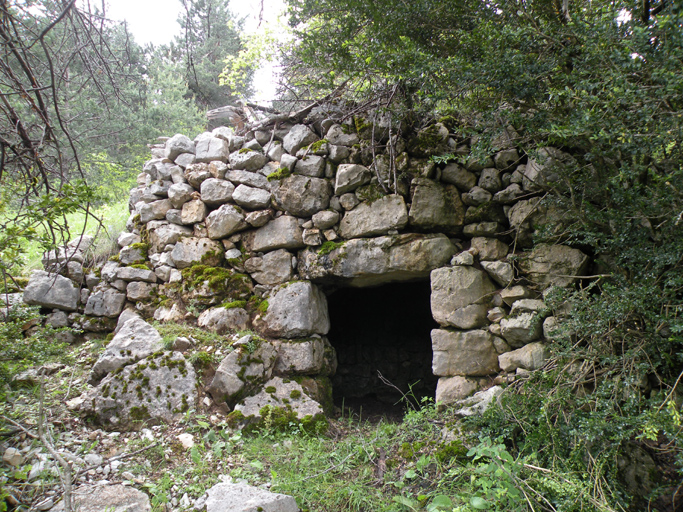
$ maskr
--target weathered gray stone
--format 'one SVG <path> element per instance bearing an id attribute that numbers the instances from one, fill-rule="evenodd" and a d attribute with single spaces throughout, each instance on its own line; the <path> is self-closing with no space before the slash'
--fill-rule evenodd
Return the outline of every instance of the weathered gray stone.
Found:
<path id="1" fill-rule="evenodd" d="M 251 226 L 255 228 L 258 228 L 263 226 L 272 219 L 273 214 L 272 210 L 261 210 L 247 213 L 245 217 L 246 222 Z"/>
<path id="2" fill-rule="evenodd" d="M 434 319 L 441 325 L 467 329 L 482 325 L 486 322 L 487 305 L 490 301 L 490 295 L 495 291 L 495 287 L 484 272 L 468 266 L 438 268 L 431 272 L 431 308 Z M 480 306 L 472 308 L 472 305 Z"/>
<path id="3" fill-rule="evenodd" d="M 226 174 L 226 178 L 237 185 L 243 184 L 251 187 L 260 188 L 266 190 L 270 190 L 270 184 L 265 176 L 261 174 L 242 170 L 231 170 Z"/>
<path id="4" fill-rule="evenodd" d="M 462 195 L 462 200 L 466 205 L 471 206 L 479 206 L 483 204 L 491 201 L 493 197 L 491 193 L 478 186 L 475 186 L 468 192 Z"/>
<path id="5" fill-rule="evenodd" d="M 330 144 L 329 151 L 328 160 L 334 163 L 340 163 L 348 158 L 350 154 L 349 148 L 342 145 L 338 145 Z"/>
<path id="6" fill-rule="evenodd" d="M 493 401 L 503 393 L 503 388 L 499 386 L 494 386 L 486 390 L 477 392 L 473 396 L 458 402 L 455 405 L 462 408 L 455 411 L 455 414 L 462 416 L 483 415 Z"/>
<path id="7" fill-rule="evenodd" d="M 313 131 L 312 131 L 305 125 L 300 124 L 292 127 L 288 134 L 283 138 L 283 146 L 286 151 L 291 154 L 296 154 L 298 150 L 305 146 L 309 145 L 318 140 L 318 138 Z"/>
<path id="8" fill-rule="evenodd" d="M 223 247 L 219 242 L 206 238 L 184 238 L 176 243 L 171 255 L 178 269 L 184 269 L 196 264 L 204 264 L 210 266 L 219 266 L 223 260 Z"/>
<path id="9" fill-rule="evenodd" d="M 326 353 L 335 352 L 326 337 L 313 337 L 306 339 L 299 339 L 291 341 L 276 341 L 275 346 L 278 356 L 274 369 L 275 373 L 279 375 L 314 375 L 319 374 L 323 371 L 326 361 Z"/>
<path id="10" fill-rule="evenodd" d="M 203 201 L 197 199 L 186 202 L 182 207 L 181 216 L 181 224 L 190 225 L 201 223 L 205 218 L 207 214 L 207 208 Z"/>
<path id="11" fill-rule="evenodd" d="M 263 390 L 256 395 L 248 397 L 241 403 L 235 406 L 235 410 L 241 412 L 244 417 L 243 425 L 259 423 L 263 418 L 265 408 L 279 409 L 292 413 L 298 420 L 319 418 L 325 423 L 323 410 L 319 403 L 309 397 L 300 384 L 293 380 L 286 381 L 279 377 L 275 377 L 264 384 Z"/>
<path id="12" fill-rule="evenodd" d="M 91 380 L 97 381 L 109 373 L 121 367 L 128 365 L 146 357 L 163 348 L 162 338 L 154 328 L 138 316 L 134 316 L 123 325 L 94 365 L 91 372 Z"/>
<path id="13" fill-rule="evenodd" d="M 119 484 L 112 485 L 84 485 L 73 490 L 72 497 L 72 509 L 81 512 L 149 512 L 151 508 L 148 496 L 144 493 L 132 487 Z M 64 512 L 64 502 L 60 501 L 51 510 L 54 512 Z"/>
<path id="14" fill-rule="evenodd" d="M 168 191 L 173 182 L 167 181 L 156 181 L 150 184 L 149 191 L 155 196 L 164 198 L 168 196 Z"/>
<path id="15" fill-rule="evenodd" d="M 200 190 L 201 184 L 206 180 L 212 178 L 208 163 L 196 163 L 189 166 L 185 169 L 184 175 L 189 184 L 196 190 Z"/>
<path id="16" fill-rule="evenodd" d="M 308 229 L 303 229 L 303 241 L 306 245 L 311 246 L 317 246 L 321 245 L 323 240 L 322 235 L 320 230 L 316 228 L 312 228 Z"/>
<path id="17" fill-rule="evenodd" d="M 500 323 L 502 336 L 512 347 L 516 348 L 541 338 L 542 334 L 542 317 L 536 313 L 520 313 L 513 317 L 502 319 Z"/>
<path id="18" fill-rule="evenodd" d="M 214 486 L 207 491 L 208 495 L 206 502 L 206 512 L 300 512 L 295 499 L 286 495 L 273 493 L 257 487 L 253 487 L 243 483 L 234 484 L 222 483 Z"/>
<path id="19" fill-rule="evenodd" d="M 340 217 L 339 213 L 335 211 L 325 210 L 326 211 L 321 211 L 312 216 L 312 222 L 316 228 L 324 230 L 332 227 L 339 222 Z"/>
<path id="20" fill-rule="evenodd" d="M 372 175 L 370 170 L 368 168 L 361 165 L 353 164 L 343 164 L 338 166 L 334 190 L 335 195 L 340 196 L 346 193 L 354 190 L 360 186 L 369 183 Z"/>
<path id="21" fill-rule="evenodd" d="M 215 137 L 203 137 L 196 141 L 195 161 L 199 163 L 208 163 L 212 161 L 218 161 L 227 162 L 230 155 L 228 142 L 223 139 Z"/>
<path id="22" fill-rule="evenodd" d="M 494 162 L 497 169 L 502 170 L 507 170 L 514 167 L 520 162 L 520 158 L 519 154 L 517 150 L 513 148 L 500 151 L 494 155 Z"/>
<path id="23" fill-rule="evenodd" d="M 467 192 L 477 184 L 477 176 L 473 173 L 465 169 L 458 164 L 454 163 L 451 163 L 442 170 L 441 179 L 443 181 L 457 186 L 460 191 Z"/>
<path id="24" fill-rule="evenodd" d="M 213 332 L 220 334 L 241 330 L 247 330 L 250 326 L 249 315 L 245 309 L 238 307 L 228 308 L 218 307 L 216 308 L 211 308 L 201 313 L 197 321 L 198 327 L 207 329 Z"/>
<path id="25" fill-rule="evenodd" d="M 292 283 L 281 288 L 268 297 L 268 309 L 262 319 L 263 324 L 261 328 L 268 336 L 287 339 L 310 336 L 314 334 L 326 335 L 329 330 L 330 324 L 328 313 L 326 297 L 318 287 L 307 281 L 301 281 Z"/>
<path id="26" fill-rule="evenodd" d="M 501 290 L 500 295 L 503 301 L 510 307 L 514 302 L 524 298 L 528 298 L 532 296 L 532 294 L 529 289 L 521 285 L 517 285 Z"/>
<path id="27" fill-rule="evenodd" d="M 519 185 L 515 183 L 511 183 L 507 188 L 496 193 L 493 198 L 493 202 L 503 204 L 512 204 L 516 202 L 518 198 L 522 196 L 524 193 Z"/>
<path id="28" fill-rule="evenodd" d="M 352 286 L 372 286 L 397 281 L 404 281 L 427 277 L 432 270 L 448 263 L 456 249 L 448 238 L 443 234 L 427 235 L 406 234 L 365 239 L 354 239 L 346 241 L 324 255 L 313 249 L 308 249 L 299 253 L 299 273 L 304 279 L 321 280 L 334 280 L 340 278 Z"/>
<path id="29" fill-rule="evenodd" d="M 202 182 L 201 187 L 201 200 L 209 206 L 216 207 L 229 202 L 232 198 L 235 188 L 231 182 L 226 180 L 214 178 L 210 178 Z"/>
<path id="30" fill-rule="evenodd" d="M 122 232 L 117 238 L 117 244 L 120 248 L 142 242 L 140 236 L 134 233 Z"/>
<path id="31" fill-rule="evenodd" d="M 472 266 L 474 263 L 474 257 L 470 251 L 464 251 L 452 257 L 451 262 L 450 261 L 451 266 Z"/>
<path id="32" fill-rule="evenodd" d="M 288 215 L 283 215 L 269 222 L 264 226 L 246 235 L 244 242 L 250 251 L 257 252 L 265 252 L 280 249 L 299 249 L 305 246 L 302 236 L 303 234 L 296 218 Z"/>
<path id="33" fill-rule="evenodd" d="M 192 230 L 189 228 L 175 224 L 164 224 L 160 226 L 149 230 L 150 243 L 152 252 L 158 253 L 163 251 L 166 246 L 174 244 L 183 238 L 188 237 L 192 235 Z"/>
<path id="34" fill-rule="evenodd" d="M 497 222 L 481 222 L 464 226 L 463 231 L 463 235 L 470 237 L 492 237 L 504 231 L 504 228 Z"/>
<path id="35" fill-rule="evenodd" d="M 493 194 L 497 193 L 499 191 L 503 188 L 499 170 L 494 168 L 487 168 L 482 170 L 479 178 L 478 185 L 481 188 Z"/>
<path id="36" fill-rule="evenodd" d="M 552 340 L 560 334 L 560 326 L 557 317 L 552 316 L 545 319 L 542 326 L 543 332 L 543 337 L 547 340 Z"/>
<path id="37" fill-rule="evenodd" d="M 24 291 L 23 299 L 26 304 L 36 305 L 68 311 L 74 311 L 77 309 L 80 296 L 80 291 L 71 280 L 65 277 L 39 270 L 34 270 Z"/>
<path id="38" fill-rule="evenodd" d="M 521 313 L 539 313 L 543 312 L 546 308 L 544 301 L 536 299 L 521 299 L 513 303 L 510 313 L 511 317 Z"/>
<path id="39" fill-rule="evenodd" d="M 256 257 L 248 259 L 245 263 L 245 268 L 257 283 L 270 286 L 283 283 L 292 278 L 292 255 L 286 249 L 281 249 L 266 253 L 263 257 Z"/>
<path id="40" fill-rule="evenodd" d="M 118 316 L 122 312 L 126 299 L 126 295 L 112 288 L 107 288 L 103 290 L 95 290 L 89 297 L 83 313 L 88 316 L 102 316 L 114 318 Z"/>
<path id="41" fill-rule="evenodd" d="M 271 200 L 271 193 L 265 189 L 255 188 L 241 184 L 235 190 L 232 197 L 235 203 L 244 208 L 252 210 L 267 208 L 270 204 Z"/>
<path id="42" fill-rule="evenodd" d="M 499 372 L 498 355 L 493 344 L 493 336 L 486 330 L 474 330 L 463 332 L 449 331 L 435 328 L 431 332 L 433 355 L 433 373 L 438 376 L 484 376 Z"/>
<path id="43" fill-rule="evenodd" d="M 229 158 L 232 168 L 236 170 L 256 171 L 262 168 L 266 163 L 268 159 L 267 156 L 260 152 L 251 150 L 245 151 L 240 149 L 240 151 L 232 153 Z"/>
<path id="44" fill-rule="evenodd" d="M 129 247 L 131 246 L 126 246 L 121 249 L 119 253 L 119 262 L 123 265 L 129 265 L 144 262 L 147 258 L 147 251 L 145 247 L 141 246 Z"/>
<path id="45" fill-rule="evenodd" d="M 168 197 L 174 209 L 181 209 L 184 204 L 192 199 L 195 191 L 189 184 L 185 183 L 179 183 L 171 186 L 168 190 Z"/>
<path id="46" fill-rule="evenodd" d="M 529 253 L 520 258 L 520 269 L 535 283 L 544 287 L 553 286 L 565 287 L 571 285 L 582 275 L 586 272 L 590 261 L 587 255 L 577 249 L 562 245 L 542 245 L 536 247 Z"/>
<path id="47" fill-rule="evenodd" d="M 168 199 L 163 199 L 142 205 L 139 212 L 140 216 L 140 221 L 145 224 L 153 220 L 160 220 L 165 218 L 167 211 L 172 208 L 172 202 Z"/>
<path id="48" fill-rule="evenodd" d="M 142 301 L 149 301 L 152 299 L 157 286 L 156 284 L 136 281 L 128 283 L 126 290 L 126 295 L 127 299 L 133 302 Z"/>
<path id="49" fill-rule="evenodd" d="M 329 141 L 330 144 L 342 146 L 346 146 L 350 147 L 358 143 L 359 139 L 358 135 L 354 133 L 346 133 L 341 125 L 337 124 L 333 124 L 328 130 L 324 138 Z"/>
<path id="50" fill-rule="evenodd" d="M 549 351 L 543 343 L 537 342 L 528 344 L 519 349 L 504 353 L 499 355 L 499 364 L 502 370 L 506 372 L 512 372 L 520 368 L 525 370 L 532 371 L 542 368 L 549 356 Z"/>
<path id="51" fill-rule="evenodd" d="M 174 161 L 181 154 L 186 153 L 195 154 L 195 147 L 194 142 L 184 135 L 181 134 L 177 134 L 166 141 L 164 153 L 165 158 Z"/>
<path id="52" fill-rule="evenodd" d="M 219 403 L 226 402 L 233 404 L 242 397 L 256 391 L 266 381 L 271 377 L 273 368 L 277 355 L 273 345 L 265 341 L 253 341 L 249 335 L 247 342 L 257 342 L 256 348 L 251 352 L 243 348 L 238 348 L 226 356 L 220 364 L 208 389 L 214 400 Z"/>
<path id="53" fill-rule="evenodd" d="M 121 267 L 117 269 L 116 276 L 117 279 L 121 279 L 125 281 L 143 281 L 151 283 L 155 283 L 157 280 L 156 276 L 154 272 L 148 269 L 135 268 L 131 267 Z"/>
<path id="54" fill-rule="evenodd" d="M 503 242 L 494 238 L 480 237 L 476 237 L 471 240 L 471 249 L 477 254 L 480 261 L 490 261 L 503 259 L 508 254 L 509 246 Z"/>
<path id="55" fill-rule="evenodd" d="M 83 402 L 80 407 L 81 412 L 93 417 L 105 427 L 120 430 L 136 429 L 146 425 L 178 421 L 195 404 L 197 383 L 193 366 L 178 352 L 165 352 L 157 354 L 153 354 L 138 362 L 124 367 L 122 371 L 110 374 L 102 380 L 97 387 L 82 395 Z M 125 329 L 133 320 L 126 323 Z"/>
<path id="56" fill-rule="evenodd" d="M 195 163 L 196 159 L 195 154 L 186 153 L 181 154 L 175 159 L 176 167 L 179 167 L 183 170 L 189 166 Z M 183 174 L 172 174 L 172 178 L 174 183 L 179 183 L 185 179 Z"/>
<path id="57" fill-rule="evenodd" d="M 510 263 L 499 261 L 482 261 L 481 266 L 495 282 L 504 287 L 508 286 L 512 281 L 514 277 L 514 269 Z"/>
<path id="58" fill-rule="evenodd" d="M 435 399 L 438 406 L 444 406 L 452 404 L 469 396 L 475 392 L 479 387 L 476 380 L 467 378 L 462 376 L 455 376 L 451 377 L 440 377 L 437 384 Z"/>
<path id="59" fill-rule="evenodd" d="M 406 205 L 403 197 L 396 195 L 389 195 L 381 198 L 371 203 L 363 203 L 351 211 L 346 212 L 340 224 L 340 233 L 342 237 L 347 239 L 387 234 L 390 230 L 399 230 L 405 227 L 408 221 L 408 214 Z"/>
<path id="60" fill-rule="evenodd" d="M 229 236 L 248 227 L 243 213 L 233 205 L 229 204 L 225 204 L 218 209 L 210 213 L 206 219 L 206 225 L 208 237 L 212 239 L 221 239 Z"/>
<path id="61" fill-rule="evenodd" d="M 268 143 L 264 146 L 264 150 L 269 159 L 276 162 L 279 162 L 285 153 L 285 151 L 282 145 L 281 141 L 273 140 L 272 144 Z"/>
<path id="62" fill-rule="evenodd" d="M 301 175 L 320 178 L 324 176 L 325 168 L 325 160 L 323 157 L 314 155 L 307 155 L 297 161 L 294 168 L 294 172 Z"/>
<path id="63" fill-rule="evenodd" d="M 461 231 L 465 215 L 465 209 L 460 199 L 458 189 L 451 185 L 444 185 L 432 180 L 424 178 L 416 178 L 411 182 L 412 196 L 412 202 L 409 214 L 409 221 L 411 225 L 423 230 L 432 230 L 447 233 L 457 233 Z"/>
<path id="64" fill-rule="evenodd" d="M 298 175 L 293 175 L 277 183 L 273 191 L 275 201 L 279 208 L 293 215 L 304 217 L 309 217 L 318 212 L 326 209 L 329 205 L 330 199 L 332 192 L 329 184 L 325 179 L 307 177 Z"/>

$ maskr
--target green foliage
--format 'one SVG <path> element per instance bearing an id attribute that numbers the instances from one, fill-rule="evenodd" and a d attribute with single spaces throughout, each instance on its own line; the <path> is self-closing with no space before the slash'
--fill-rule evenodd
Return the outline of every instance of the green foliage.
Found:
<path id="1" fill-rule="evenodd" d="M 34 323 L 41 318 L 36 307 L 14 306 L 7 311 L 7 316 L 0 324 L 0 387 L 3 387 L 11 382 L 12 377 L 28 367 L 41 364 L 61 356 L 64 361 L 69 360 L 64 355 L 67 344 L 59 341 L 58 333 L 65 329 L 58 330 L 51 327 L 40 327 L 31 334 L 25 334 L 23 327 Z"/>

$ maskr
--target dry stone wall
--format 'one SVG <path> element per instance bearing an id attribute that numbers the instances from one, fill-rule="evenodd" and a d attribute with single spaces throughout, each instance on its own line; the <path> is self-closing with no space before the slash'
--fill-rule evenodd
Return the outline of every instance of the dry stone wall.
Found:
<path id="1" fill-rule="evenodd" d="M 309 386 L 286 390 L 293 396 L 303 394 L 309 411 L 311 398 L 324 403 L 327 379 L 336 369 L 336 356 L 326 337 L 330 328 L 325 289 L 336 286 L 366 287 L 395 281 L 431 280 L 431 313 L 440 327 L 432 331 L 433 373 L 440 378 L 435 398 L 444 405 L 522 373 L 542 368 L 557 320 L 545 307 L 542 294 L 554 286 L 570 286 L 589 268 L 589 258 L 577 249 L 561 245 L 533 247 L 532 236 L 535 227 L 562 217 L 539 201 L 546 188 L 561 186 L 564 166 L 572 157 L 554 148 L 543 148 L 532 158 L 515 147 L 516 135 L 509 127 L 495 141 L 496 150 L 481 162 L 469 157 L 468 144 L 458 144 L 443 124 L 435 124 L 407 139 L 393 137 L 390 150 L 383 145 L 372 146 L 368 123 L 313 119 L 308 123 L 237 135 L 224 126 L 190 139 L 180 133 L 151 148 L 153 158 L 146 163 L 130 196 L 131 215 L 125 232 L 118 239 L 120 253 L 97 273 L 84 273 L 77 243 L 70 254 L 54 254 L 46 260 L 46 271 L 33 274 L 24 301 L 53 309 L 52 318 L 68 313 L 68 324 L 89 331 L 111 331 L 124 310 L 163 322 L 189 322 L 219 333 L 250 331 L 221 363 L 207 391 L 217 402 L 272 404 L 290 377 L 306 377 Z M 146 347 L 120 350 L 123 335 L 144 320 L 133 314 L 110 345 L 111 359 L 97 362 L 94 383 L 115 369 L 155 357 L 158 341 L 152 334 Z M 461 163 L 438 164 L 428 157 L 448 153 L 459 155 Z"/>

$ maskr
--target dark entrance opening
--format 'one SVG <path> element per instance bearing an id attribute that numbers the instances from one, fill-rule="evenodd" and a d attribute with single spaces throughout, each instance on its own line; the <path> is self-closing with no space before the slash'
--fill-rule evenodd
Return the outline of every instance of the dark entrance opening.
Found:
<path id="1" fill-rule="evenodd" d="M 438 326 L 431 316 L 429 281 L 406 283 L 394 283 L 372 288 L 341 288 L 328 295 L 328 304 L 331 323 L 331 329 L 328 336 L 337 353 L 338 369 L 332 380 L 335 405 L 357 412 L 362 407 L 362 417 L 385 416 L 395 419 L 401 417 L 406 404 L 401 400 L 404 394 L 415 401 L 425 396 L 434 397 L 438 378 L 432 374 L 432 353 L 430 331 Z"/>

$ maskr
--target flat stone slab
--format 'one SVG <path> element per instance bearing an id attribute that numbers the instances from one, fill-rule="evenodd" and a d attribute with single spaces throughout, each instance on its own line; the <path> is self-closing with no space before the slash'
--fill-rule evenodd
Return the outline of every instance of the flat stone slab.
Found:
<path id="1" fill-rule="evenodd" d="M 332 250 L 307 249 L 299 253 L 299 272 L 302 277 L 310 280 L 323 282 L 330 281 L 343 281 L 353 287 L 373 286 L 387 283 L 413 280 L 428 277 L 432 270 L 447 264 L 456 251 L 455 247 L 445 235 L 439 234 L 430 235 L 412 234 L 404 234 L 364 239 L 354 239 L 332 246 Z"/>
<path id="2" fill-rule="evenodd" d="M 72 508 L 81 512 L 146 512 L 151 510 L 149 499 L 146 494 L 132 487 L 117 484 L 115 485 L 83 486 L 74 490 L 72 496 Z M 51 509 L 54 512 L 60 512 L 64 511 L 64 502 L 61 501 Z"/>
<path id="3" fill-rule="evenodd" d="M 236 484 L 222 483 L 214 486 L 207 491 L 208 495 L 206 506 L 207 512 L 300 512 L 294 498 L 286 495 L 273 493 L 269 491 L 242 483 Z"/>

